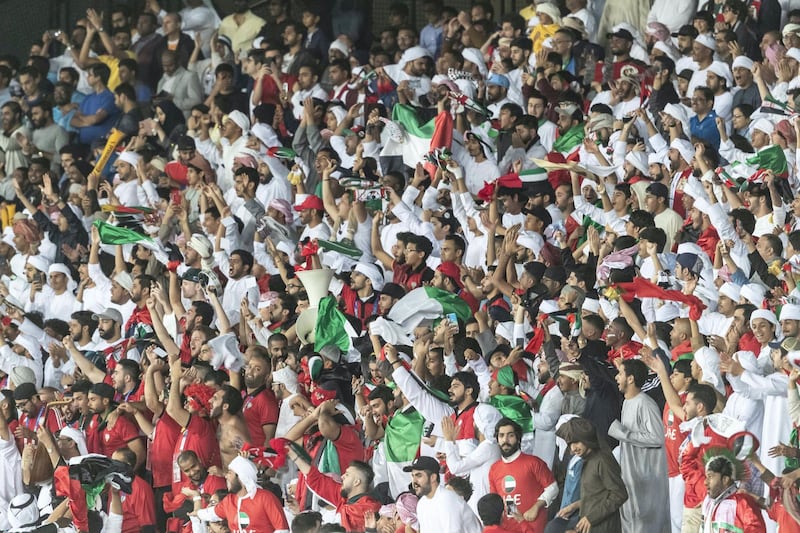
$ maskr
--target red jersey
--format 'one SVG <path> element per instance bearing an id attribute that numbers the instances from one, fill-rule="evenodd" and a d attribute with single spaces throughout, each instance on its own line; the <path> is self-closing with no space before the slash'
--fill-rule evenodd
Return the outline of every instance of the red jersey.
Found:
<path id="1" fill-rule="evenodd" d="M 245 394 L 242 411 L 248 430 L 252 444 L 256 446 L 262 446 L 267 445 L 263 425 L 277 425 L 279 410 L 278 402 L 274 394 L 271 389 L 262 386 L 251 394 Z"/>
<path id="2" fill-rule="evenodd" d="M 126 447 L 128 443 L 137 439 L 142 438 L 138 427 L 124 416 L 120 416 L 114 424 L 113 428 L 108 427 L 105 420 L 99 423 L 97 427 L 101 437 L 102 454 L 110 458 L 114 451 Z M 99 420 L 99 417 L 94 420 Z"/>
<path id="3" fill-rule="evenodd" d="M 727 439 L 714 431 L 709 427 L 705 427 L 704 437 L 710 438 L 710 442 L 696 447 L 690 440 L 680 455 L 680 471 L 685 483 L 684 506 L 688 508 L 695 508 L 702 504 L 707 494 L 705 483 L 705 467 L 703 461 L 703 454 L 710 448 L 727 447 Z"/>
<path id="4" fill-rule="evenodd" d="M 172 474 L 173 492 L 184 477 L 177 464 L 177 457 L 182 451 L 191 450 L 196 453 L 201 463 L 207 467 L 213 466 L 222 467 L 219 445 L 216 434 L 216 426 L 213 421 L 199 416 L 191 415 L 187 428 L 182 428 L 175 445 L 172 464 Z"/>
<path id="5" fill-rule="evenodd" d="M 36 415 L 31 417 L 26 413 L 21 413 L 19 420 L 19 425 L 28 429 L 35 433 L 38 428 L 44 426 L 54 435 L 65 426 L 58 411 L 54 409 L 49 409 L 43 404 Z"/>
<path id="6" fill-rule="evenodd" d="M 98 429 L 99 422 L 97 414 L 91 414 L 87 416 L 81 415 L 77 421 L 70 426 L 72 427 L 81 430 L 84 434 L 86 438 L 87 449 L 89 453 L 102 453 L 102 438 Z"/>
<path id="7" fill-rule="evenodd" d="M 378 302 L 380 293 L 374 292 L 370 297 L 365 300 L 361 299 L 356 291 L 347 285 L 344 285 L 341 293 L 341 298 L 344 304 L 344 309 L 346 313 L 357 318 L 361 321 L 362 329 L 364 328 L 366 319 L 379 313 L 379 309 Z"/>
<path id="8" fill-rule="evenodd" d="M 665 427 L 665 448 L 668 466 L 668 477 L 674 477 L 680 475 L 680 468 L 678 459 L 680 454 L 680 448 L 688 433 L 681 433 L 679 426 L 683 421 L 674 415 L 667 402 L 664 407 L 662 419 Z M 685 402 L 687 392 L 679 393 L 682 404 Z"/>
<path id="9" fill-rule="evenodd" d="M 276 496 L 269 491 L 258 488 L 252 497 L 241 498 L 236 494 L 229 494 L 217 505 L 213 507 L 213 511 L 221 518 L 226 520 L 231 531 L 236 531 L 240 533 L 270 533 L 283 531 L 288 532 L 289 528 L 282 506 Z"/>
<path id="10" fill-rule="evenodd" d="M 116 403 L 131 402 L 140 402 L 144 401 L 144 382 L 140 381 L 137 386 L 133 390 L 128 393 L 124 394 L 117 392 L 114 399 Z M 113 386 L 113 383 L 110 384 Z"/>
<path id="11" fill-rule="evenodd" d="M 204 481 L 198 485 L 196 485 L 186 477 L 178 486 L 177 491 L 165 493 L 163 497 L 164 508 L 167 513 L 172 513 L 183 506 L 186 501 L 186 496 L 182 494 L 181 489 L 187 487 L 199 491 L 201 495 L 211 496 L 218 490 L 227 490 L 227 485 L 225 479 L 219 476 L 207 475 Z"/>
<path id="12" fill-rule="evenodd" d="M 122 533 L 139 533 L 144 526 L 155 526 L 155 513 L 153 489 L 148 483 L 138 476 L 134 476 L 131 494 L 120 493 L 122 502 L 123 514 Z"/>
<path id="13" fill-rule="evenodd" d="M 365 525 L 364 517 L 366 512 L 377 512 L 382 504 L 366 493 L 349 499 L 344 498 L 341 494 L 342 484 L 335 481 L 330 477 L 322 473 L 316 468 L 312 466 L 310 471 L 306 478 L 307 486 L 318 496 L 336 507 L 336 512 L 341 516 L 341 525 L 348 531 L 364 531 Z"/>
<path id="14" fill-rule="evenodd" d="M 351 425 L 342 425 L 339 438 L 333 441 L 338 459 L 338 473 L 344 472 L 353 460 L 363 461 L 365 457 L 365 448 L 355 427 Z M 325 450 L 326 439 L 322 438 L 320 434 L 303 436 L 305 447 L 309 454 L 314 460 L 314 464 L 321 464 Z M 305 476 L 299 472 L 297 486 L 298 502 L 303 509 L 307 493 Z"/>
<path id="15" fill-rule="evenodd" d="M 520 453 L 517 458 L 507 462 L 501 458 L 490 467 L 489 475 L 490 491 L 500 495 L 504 500 L 511 499 L 516 505 L 519 512 L 523 514 L 532 508 L 542 494 L 545 488 L 555 483 L 552 473 L 545 463 L 536 456 Z M 547 522 L 547 511 L 543 509 L 539 513 L 530 530 L 539 533 L 543 532 Z"/>
<path id="16" fill-rule="evenodd" d="M 642 345 L 642 344 L 632 340 L 621 346 L 617 349 L 611 349 L 608 354 L 607 362 L 613 363 L 615 359 L 621 357 L 625 360 L 631 359 L 639 355 Z"/>
<path id="17" fill-rule="evenodd" d="M 149 446 L 148 461 L 148 469 L 152 472 L 154 488 L 169 487 L 172 483 L 173 456 L 176 444 L 181 433 L 181 426 L 164 411 L 155 424 L 151 442 Z"/>
<path id="18" fill-rule="evenodd" d="M 394 283 L 403 286 L 406 291 L 410 291 L 423 286 L 426 282 L 430 282 L 433 278 L 435 272 L 425 264 L 421 264 L 416 270 L 412 270 L 411 266 L 407 264 L 400 264 L 394 261 L 392 265 Z"/>
<path id="19" fill-rule="evenodd" d="M 458 295 L 470 308 L 473 314 L 479 310 L 479 302 L 474 298 L 470 292 L 465 289 L 461 289 L 458 293 Z"/>

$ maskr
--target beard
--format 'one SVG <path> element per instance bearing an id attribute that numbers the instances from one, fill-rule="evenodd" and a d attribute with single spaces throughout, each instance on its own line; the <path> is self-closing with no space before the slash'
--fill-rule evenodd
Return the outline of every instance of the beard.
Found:
<path id="1" fill-rule="evenodd" d="M 520 450 L 520 444 L 516 443 L 513 445 L 505 444 L 500 446 L 501 455 L 505 458 L 513 456 L 516 452 Z"/>
<path id="2" fill-rule="evenodd" d="M 243 487 L 241 483 L 238 478 L 234 480 L 233 480 L 228 483 L 229 492 L 234 494 L 237 493 L 243 489 Z"/>
<path id="3" fill-rule="evenodd" d="M 104 330 L 99 332 L 99 335 L 102 339 L 107 340 L 111 339 L 115 336 L 113 328 L 108 330 Z"/>
<path id="4" fill-rule="evenodd" d="M 541 372 L 538 377 L 538 378 L 540 384 L 544 384 L 548 382 L 551 378 L 551 375 L 549 371 L 545 371 L 547 372 Z"/>

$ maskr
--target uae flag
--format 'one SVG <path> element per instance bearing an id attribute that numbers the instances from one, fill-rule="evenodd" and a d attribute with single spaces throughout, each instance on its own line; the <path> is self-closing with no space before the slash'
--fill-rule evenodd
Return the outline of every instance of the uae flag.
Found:
<path id="1" fill-rule="evenodd" d="M 453 313 L 465 323 L 473 314 L 467 303 L 457 295 L 434 287 L 425 286 L 415 289 L 408 293 L 393 306 L 389 313 L 388 318 L 393 321 L 402 325 L 407 331 L 411 331 L 424 320 L 434 320 L 443 317 L 448 314 Z"/>
<path id="2" fill-rule="evenodd" d="M 578 152 L 585 135 L 583 124 L 577 124 L 559 136 L 555 141 L 553 145 L 553 151 L 561 153 L 567 160 L 578 161 Z"/>
<path id="3" fill-rule="evenodd" d="M 782 148 L 778 145 L 773 144 L 758 151 L 754 156 L 747 159 L 747 164 L 757 168 L 761 171 L 770 170 L 778 177 L 784 178 L 788 177 L 788 167 L 786 158 Z"/>
<path id="4" fill-rule="evenodd" d="M 421 124 L 414 108 L 407 105 L 399 104 L 394 106 L 391 121 L 386 122 L 388 136 L 385 140 L 380 157 L 401 157 L 404 165 L 415 169 L 417 163 L 424 162 L 425 155 L 438 148 L 451 148 L 454 126 L 452 115 L 447 111 L 443 111 L 434 118 Z M 431 163 L 426 163 L 426 168 L 432 176 L 435 170 Z"/>
<path id="5" fill-rule="evenodd" d="M 93 225 L 97 227 L 100 240 L 102 244 L 111 245 L 139 244 L 152 251 L 159 262 L 167 265 L 168 259 L 168 255 L 161 241 L 145 235 L 134 230 L 110 224 L 101 220 L 96 220 Z"/>
<path id="6" fill-rule="evenodd" d="M 338 309 L 336 299 L 330 295 L 321 299 L 318 306 L 318 312 L 315 327 L 315 351 L 319 352 L 319 350 L 328 345 L 334 345 L 338 347 L 344 355 L 349 353 L 353 348 L 352 338 L 359 336 L 342 312 Z"/>

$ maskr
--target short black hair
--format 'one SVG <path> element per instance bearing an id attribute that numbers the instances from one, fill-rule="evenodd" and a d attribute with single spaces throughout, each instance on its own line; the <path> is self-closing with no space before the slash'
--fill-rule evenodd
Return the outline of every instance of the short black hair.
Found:
<path id="1" fill-rule="evenodd" d="M 666 243 L 666 234 L 663 229 L 655 226 L 649 226 L 651 227 L 646 227 L 639 232 L 639 239 L 654 243 L 657 245 L 657 253 L 663 253 Z"/>
<path id="2" fill-rule="evenodd" d="M 107 85 L 110 77 L 111 72 L 108 66 L 102 63 L 96 63 L 89 66 L 87 70 L 91 71 L 93 75 L 101 79 L 103 85 Z"/>
<path id="3" fill-rule="evenodd" d="M 471 396 L 476 401 L 480 393 L 480 386 L 476 375 L 473 372 L 461 371 L 455 373 L 451 380 L 458 381 L 463 385 L 465 389 L 471 388 L 472 390 Z"/>
<path id="4" fill-rule="evenodd" d="M 752 235 L 755 230 L 755 226 L 756 222 L 755 217 L 748 209 L 741 207 L 743 208 L 737 208 L 730 211 L 729 216 L 733 218 L 735 224 L 737 221 L 745 232 Z"/>
<path id="5" fill-rule="evenodd" d="M 385 385 L 378 385 L 368 394 L 367 399 L 369 401 L 381 399 L 385 404 L 387 404 L 394 399 L 394 395 L 391 389 Z"/>
<path id="6" fill-rule="evenodd" d="M 700 383 L 691 383 L 688 388 L 687 394 L 692 394 L 696 402 L 704 405 L 706 410 L 707 414 L 711 414 L 714 410 L 717 404 L 717 398 L 716 393 L 713 387 L 709 385 Z"/>
<path id="7" fill-rule="evenodd" d="M 655 226 L 654 218 L 652 214 L 642 209 L 638 209 L 631 212 L 629 218 L 629 220 L 636 228 L 641 229 Z"/>
<path id="8" fill-rule="evenodd" d="M 244 266 L 247 266 L 249 270 L 253 270 L 252 269 L 254 263 L 254 259 L 253 254 L 246 250 L 242 249 L 237 249 L 231 252 L 231 256 L 235 254 L 239 256 Z"/>
<path id="9" fill-rule="evenodd" d="M 517 441 L 521 443 L 523 432 L 521 425 L 515 421 L 507 417 L 503 417 L 500 421 L 498 421 L 495 427 L 495 432 L 494 437 L 496 441 L 499 434 L 499 429 L 503 427 L 511 426 L 517 438 Z"/>
<path id="10" fill-rule="evenodd" d="M 132 102 L 136 102 L 137 98 L 135 88 L 131 84 L 127 83 L 122 83 L 114 89 L 114 94 L 121 96 L 125 96 L 128 100 Z"/>
<path id="11" fill-rule="evenodd" d="M 221 388 L 223 392 L 222 404 L 228 404 L 228 412 L 233 415 L 237 415 L 241 411 L 243 404 L 242 396 L 240 391 L 231 385 L 223 385 Z"/>
<path id="12" fill-rule="evenodd" d="M 646 381 L 648 373 L 648 368 L 643 361 L 636 359 L 630 359 L 622 361 L 621 365 L 627 375 L 634 377 L 634 383 L 637 388 L 641 389 Z"/>

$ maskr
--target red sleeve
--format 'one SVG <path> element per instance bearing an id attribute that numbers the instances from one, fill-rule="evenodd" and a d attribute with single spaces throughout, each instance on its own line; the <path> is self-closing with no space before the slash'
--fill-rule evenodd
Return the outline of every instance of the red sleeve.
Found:
<path id="1" fill-rule="evenodd" d="M 154 501 L 154 494 L 152 488 L 145 482 L 139 478 L 142 482 L 140 485 L 141 488 L 139 501 L 137 501 L 139 514 L 139 524 L 142 526 L 156 525 Z"/>
<path id="2" fill-rule="evenodd" d="M 543 489 L 544 489 L 551 485 L 555 480 L 551 470 L 548 468 L 546 463 L 537 457 L 536 456 L 535 469 L 535 473 L 536 477 L 539 481 Z"/>
<path id="3" fill-rule="evenodd" d="M 219 518 L 227 520 L 230 527 L 232 528 L 235 522 L 236 515 L 237 511 L 236 506 L 233 500 L 237 497 L 233 494 L 229 494 L 215 506 L 213 508 L 214 511 Z"/>
<path id="4" fill-rule="evenodd" d="M 761 511 L 749 496 L 741 494 L 737 502 L 737 518 L 741 524 L 744 533 L 760 533 L 766 531 L 765 523 Z"/>
<path id="5" fill-rule="evenodd" d="M 128 443 L 141 437 L 139 429 L 124 416 L 120 416 L 114 426 L 114 430 L 120 440 Z"/>
<path id="6" fill-rule="evenodd" d="M 277 424 L 279 413 L 279 409 L 277 399 L 272 391 L 268 388 L 262 392 L 263 398 L 261 408 L 260 425 L 262 426 L 270 424 Z"/>
<path id="7" fill-rule="evenodd" d="M 266 490 L 257 491 L 261 496 L 264 511 L 273 528 L 274 531 L 289 531 L 289 525 L 280 502 L 274 494 Z"/>
<path id="8" fill-rule="evenodd" d="M 331 478 L 321 473 L 316 467 L 312 466 L 310 471 L 306 476 L 306 483 L 309 488 L 314 491 L 317 495 L 331 504 L 338 507 L 342 499 L 340 493 L 342 485 Z"/>
<path id="9" fill-rule="evenodd" d="M 53 409 L 48 409 L 48 412 L 46 420 L 46 426 L 49 431 L 54 435 L 64 427 L 61 417 L 58 412 Z"/>
<path id="10" fill-rule="evenodd" d="M 495 468 L 496 464 L 491 466 L 488 475 L 490 487 L 489 488 L 489 492 L 500 494 L 502 494 L 500 488 L 496 485 L 495 480 L 496 479 L 495 472 Z"/>

